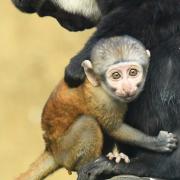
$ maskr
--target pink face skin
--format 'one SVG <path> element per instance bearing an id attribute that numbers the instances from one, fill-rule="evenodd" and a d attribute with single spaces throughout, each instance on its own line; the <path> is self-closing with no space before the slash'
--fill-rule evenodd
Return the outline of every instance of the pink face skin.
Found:
<path id="1" fill-rule="evenodd" d="M 106 73 L 106 76 L 108 84 L 113 90 L 114 88 L 114 95 L 120 97 L 118 98 L 125 100 L 123 101 L 128 101 L 132 100 L 138 95 L 142 88 L 143 87 L 139 88 L 139 84 L 143 83 L 143 68 L 138 63 L 134 62 L 123 62 L 125 63 L 121 63 L 110 66 Z"/>

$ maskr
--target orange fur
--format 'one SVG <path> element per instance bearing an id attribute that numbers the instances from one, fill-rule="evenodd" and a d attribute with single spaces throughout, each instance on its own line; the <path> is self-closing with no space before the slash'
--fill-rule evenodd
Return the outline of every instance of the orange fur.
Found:
<path id="1" fill-rule="evenodd" d="M 101 87 L 95 87 L 90 84 L 87 79 L 84 84 L 83 84 L 77 88 L 69 88 L 64 81 L 61 81 L 51 95 L 46 104 L 42 116 L 42 127 L 44 131 L 44 138 L 46 142 L 48 150 L 54 151 L 58 151 L 55 145 L 58 139 L 65 134 L 68 129 L 73 123 L 80 115 L 90 115 L 94 117 L 99 121 L 102 126 L 110 128 L 116 127 L 119 122 L 119 120 L 122 121 L 125 112 L 127 107 L 123 103 L 121 107 L 117 102 L 112 103 L 112 98 L 107 95 Z M 110 118 L 113 121 L 109 121 Z"/>

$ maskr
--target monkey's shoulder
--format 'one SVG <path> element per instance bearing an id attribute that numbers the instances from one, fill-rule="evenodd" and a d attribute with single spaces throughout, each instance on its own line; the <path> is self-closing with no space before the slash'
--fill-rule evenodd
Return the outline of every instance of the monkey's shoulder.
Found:
<path id="1" fill-rule="evenodd" d="M 105 121 L 109 121 L 109 119 L 114 119 L 116 122 L 117 120 L 118 119 L 122 119 L 127 109 L 127 105 L 126 103 L 122 103 L 115 100 L 111 97 L 103 90 L 101 86 L 94 87 L 87 81 L 85 81 L 84 86 L 84 95 L 85 101 L 87 105 L 89 113 L 92 115 L 96 116 L 97 119 L 100 119 L 105 122 Z"/>
<path id="2" fill-rule="evenodd" d="M 81 86 L 76 88 L 69 88 L 67 84 L 63 81 L 65 80 L 61 80 L 54 90 L 53 91 L 50 96 L 46 104 L 46 107 L 48 104 L 52 106 L 53 104 L 53 108 L 57 109 L 61 108 L 61 110 L 67 111 L 73 108 L 74 110 L 76 109 L 80 109 L 81 106 L 79 106 L 80 104 L 83 105 L 84 103 L 83 95 L 82 94 L 82 90 Z"/>
<path id="3" fill-rule="evenodd" d="M 69 88 L 66 83 L 62 80 L 53 91 L 47 101 L 44 107 L 42 115 L 42 127 L 48 136 L 54 137 L 62 135 L 70 126 L 74 121 L 80 114 L 85 111 L 84 108 L 85 108 L 84 101 L 81 95 L 81 88 Z"/>

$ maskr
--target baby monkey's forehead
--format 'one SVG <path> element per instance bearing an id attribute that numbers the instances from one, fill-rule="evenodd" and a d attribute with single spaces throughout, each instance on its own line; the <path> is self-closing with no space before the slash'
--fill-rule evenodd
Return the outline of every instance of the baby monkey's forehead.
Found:
<path id="1" fill-rule="evenodd" d="M 119 61 L 118 63 L 116 62 L 115 64 L 109 65 L 109 67 L 105 70 L 108 72 L 110 72 L 114 70 L 123 70 L 124 69 L 125 70 L 130 68 L 131 67 L 135 67 L 139 69 L 140 71 L 142 68 L 142 67 L 139 63 L 131 61 L 132 62 L 123 62 Z"/>

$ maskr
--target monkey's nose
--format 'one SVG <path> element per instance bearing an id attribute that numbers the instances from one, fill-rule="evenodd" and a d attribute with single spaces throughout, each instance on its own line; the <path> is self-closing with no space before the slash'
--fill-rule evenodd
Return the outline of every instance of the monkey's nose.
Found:
<path id="1" fill-rule="evenodd" d="M 124 91 L 127 97 L 131 97 L 136 95 L 137 91 L 137 87 L 130 87 L 132 88 L 124 89 Z"/>
<path id="2" fill-rule="evenodd" d="M 37 11 L 37 7 L 39 3 L 40 0 L 12 0 L 13 4 L 20 10 L 24 12 L 31 13 L 33 13 Z"/>
<path id="3" fill-rule="evenodd" d="M 135 96 L 136 94 L 136 92 L 134 91 L 124 91 L 124 96 L 125 98 L 129 98 Z"/>

